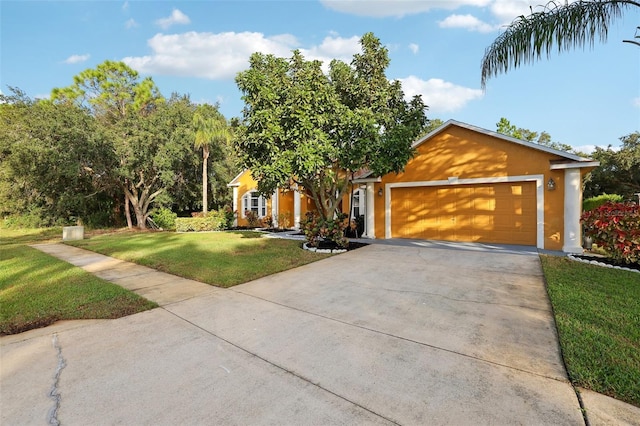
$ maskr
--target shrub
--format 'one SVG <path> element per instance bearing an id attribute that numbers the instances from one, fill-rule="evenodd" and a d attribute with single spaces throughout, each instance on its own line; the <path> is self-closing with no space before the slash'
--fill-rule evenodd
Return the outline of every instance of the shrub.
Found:
<path id="1" fill-rule="evenodd" d="M 301 225 L 308 243 L 312 247 L 317 247 L 320 241 L 330 240 L 335 243 L 340 247 L 347 247 L 349 242 L 345 235 L 345 229 L 348 227 L 347 214 L 340 214 L 337 218 L 326 220 L 320 218 L 318 214 L 314 212 L 307 212 L 306 216 Z"/>
<path id="2" fill-rule="evenodd" d="M 172 230 L 176 228 L 176 224 L 177 214 L 173 212 L 167 208 L 162 208 L 154 211 L 151 215 L 152 218 L 158 227 L 168 230 Z"/>
<path id="3" fill-rule="evenodd" d="M 215 211 L 211 212 L 205 217 L 177 218 L 175 222 L 176 230 L 178 232 L 192 232 L 215 231 L 225 230 L 225 221 L 224 216 Z"/>
<path id="4" fill-rule="evenodd" d="M 251 210 L 246 210 L 245 212 L 245 216 L 248 222 L 249 227 L 251 228 L 255 228 L 259 227 L 261 223 L 258 215 L 257 212 L 249 211 Z"/>
<path id="5" fill-rule="evenodd" d="M 618 203 L 623 201 L 623 197 L 621 195 L 613 194 L 602 194 L 597 196 L 586 199 L 583 202 L 583 210 L 584 212 L 592 210 L 608 202 Z"/>
<path id="6" fill-rule="evenodd" d="M 622 263 L 640 263 L 640 205 L 633 203 L 617 203 L 607 202 L 599 207 L 583 213 L 581 220 L 583 224 L 585 235 L 592 238 L 596 244 L 606 250 L 610 258 Z"/>
<path id="7" fill-rule="evenodd" d="M 38 228 L 45 227 L 50 225 L 49 221 L 45 219 L 42 209 L 38 208 L 33 208 L 29 211 L 22 214 L 17 214 L 6 217 L 3 222 L 3 227 L 10 229 L 29 228 Z"/>
<path id="8" fill-rule="evenodd" d="M 229 205 L 225 205 L 222 210 L 224 212 L 225 222 L 225 229 L 228 229 L 232 227 L 235 219 L 236 218 L 236 214 L 233 210 Z"/>
<path id="9" fill-rule="evenodd" d="M 279 213 L 278 216 L 278 227 L 282 229 L 288 229 L 291 225 L 291 213 L 289 212 L 285 212 L 283 213 Z"/>

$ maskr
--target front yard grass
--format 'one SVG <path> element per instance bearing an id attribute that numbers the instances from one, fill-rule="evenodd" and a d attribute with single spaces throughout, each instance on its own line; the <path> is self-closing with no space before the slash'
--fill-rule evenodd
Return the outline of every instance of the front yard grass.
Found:
<path id="1" fill-rule="evenodd" d="M 13 334 L 49 325 L 59 320 L 80 319 L 97 319 L 116 318 L 150 309 L 157 305 L 121 287 L 98 278 L 80 269 L 25 245 L 27 243 L 51 239 L 55 235 L 60 238 L 61 230 L 12 231 L 2 229 L 0 243 L 0 335 Z"/>
<path id="2" fill-rule="evenodd" d="M 301 249 L 301 242 L 297 241 L 273 238 L 261 238 L 262 233 L 247 231 L 227 231 L 223 232 L 197 233 L 145 232 L 140 233 L 126 232 L 102 235 L 79 241 L 70 242 L 69 244 L 187 278 L 222 287 L 229 287 L 306 264 L 329 256 L 310 252 Z"/>
<path id="3" fill-rule="evenodd" d="M 640 407 L 640 274 L 576 262 L 563 257 L 541 256 L 548 291 L 554 311 L 561 346 L 570 379 L 575 385 L 605 394 Z"/>

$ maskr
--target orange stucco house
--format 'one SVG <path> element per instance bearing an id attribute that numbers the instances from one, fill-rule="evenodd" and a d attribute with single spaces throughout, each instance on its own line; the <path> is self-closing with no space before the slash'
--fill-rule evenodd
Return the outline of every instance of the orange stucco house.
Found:
<path id="1" fill-rule="evenodd" d="M 365 238 L 404 238 L 528 245 L 542 249 L 581 253 L 581 229 L 579 221 L 582 203 L 582 184 L 584 176 L 600 164 L 592 160 L 537 144 L 520 140 L 467 124 L 451 120 L 414 143 L 416 154 L 407 164 L 403 172 L 377 176 L 365 174 L 353 179 L 354 203 L 350 206 L 350 194 L 343 199 L 343 212 L 351 208 L 353 218 L 363 214 L 365 220 Z M 246 225 L 245 211 L 252 210 L 262 217 L 269 216 L 289 222 L 281 225 L 297 227 L 307 211 L 316 209 L 313 202 L 302 190 L 279 191 L 267 200 L 254 191 L 257 185 L 249 171 L 243 171 L 228 186 L 233 188 L 234 210 L 238 212 L 238 225 Z"/>

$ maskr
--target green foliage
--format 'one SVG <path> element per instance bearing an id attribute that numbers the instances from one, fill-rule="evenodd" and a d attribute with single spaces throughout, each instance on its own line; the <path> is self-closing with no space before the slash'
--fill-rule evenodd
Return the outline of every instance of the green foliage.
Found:
<path id="1" fill-rule="evenodd" d="M 195 217 L 187 218 L 179 218 L 175 219 L 175 228 L 177 232 L 192 232 L 215 231 L 219 231 L 230 228 L 233 222 L 234 216 L 229 214 L 230 209 L 225 209 L 223 208 L 216 211 L 211 211 L 206 214 L 201 214 Z"/>
<path id="2" fill-rule="evenodd" d="M 637 193 L 640 193 L 640 132 L 635 132 L 628 135 L 621 137 L 622 147 L 617 150 L 612 149 L 610 145 L 606 150 L 598 147 L 592 155 L 593 159 L 600 162 L 600 166 L 591 172 L 585 184 L 585 197 L 592 197 L 604 193 L 614 193 L 622 195 L 627 200 L 638 201 Z"/>
<path id="3" fill-rule="evenodd" d="M 584 212 L 592 210 L 606 203 L 610 202 L 615 203 L 619 203 L 623 201 L 623 197 L 619 195 L 615 194 L 605 194 L 607 193 L 601 195 L 585 199 L 583 202 L 583 210 Z"/>
<path id="4" fill-rule="evenodd" d="M 14 94 L 7 96 L 0 95 L 0 215 L 5 216 L 39 216 L 43 225 L 58 223 L 73 223 L 79 218 L 85 220 L 93 211 L 104 210 L 106 200 L 101 193 L 101 185 L 106 170 L 113 165 L 112 153 L 105 144 L 96 121 L 82 109 L 72 105 L 63 104 L 59 105 L 46 101 L 32 101 L 16 88 Z"/>
<path id="5" fill-rule="evenodd" d="M 355 55 L 350 65 L 340 61 L 331 61 L 328 75 L 323 72 L 320 61 L 306 61 L 298 50 L 288 59 L 256 53 L 251 56 L 249 69 L 238 74 L 235 80 L 243 95 L 245 105 L 242 122 L 236 141 L 243 166 L 251 170 L 253 176 L 258 182 L 258 190 L 264 195 L 272 194 L 277 188 L 291 188 L 299 184 L 308 191 L 322 217 L 332 218 L 337 209 L 342 196 L 348 188 L 348 179 L 351 173 L 367 167 L 378 175 L 401 171 L 412 154 L 411 144 L 426 124 L 425 106 L 419 96 L 406 103 L 399 81 L 390 82 L 384 73 L 389 63 L 387 50 L 373 34 L 369 33 L 361 38 L 362 53 Z"/>
<path id="6" fill-rule="evenodd" d="M 153 211 L 151 216 L 153 220 L 157 225 L 159 227 L 165 230 L 173 230 L 176 228 L 176 224 L 177 214 L 167 208 L 161 208 Z"/>
<path id="7" fill-rule="evenodd" d="M 539 11 L 533 12 L 527 16 L 519 16 L 486 50 L 482 60 L 481 85 L 484 90 L 488 78 L 508 71 L 510 67 L 516 68 L 523 64 L 530 63 L 544 55 L 550 56 L 553 46 L 557 45 L 558 52 L 588 45 L 593 46 L 597 37 L 602 43 L 606 40 L 611 23 L 622 16 L 625 9 L 632 6 L 639 7 L 640 3 L 631 1 L 591 1 L 563 2 L 550 1 Z"/>
<path id="8" fill-rule="evenodd" d="M 37 208 L 23 214 L 15 214 L 5 217 L 3 221 L 3 227 L 9 229 L 29 229 L 47 227 L 49 221 L 44 218 L 45 214 L 42 209 L 37 209 Z"/>
<path id="9" fill-rule="evenodd" d="M 340 247 L 348 247 L 349 242 L 345 235 L 345 231 L 348 225 L 348 216 L 345 214 L 339 214 L 336 218 L 328 219 L 323 218 L 314 212 L 307 212 L 305 219 L 300 223 L 309 246 L 313 247 L 317 247 L 321 241 L 331 241 Z"/>
<path id="10" fill-rule="evenodd" d="M 226 205 L 221 209 L 224 215 L 225 225 L 224 224 L 225 229 L 229 229 L 232 227 L 235 220 L 236 214 L 229 205 Z"/>
<path id="11" fill-rule="evenodd" d="M 70 103 L 91 108 L 94 116 L 101 120 L 112 123 L 116 122 L 131 114 L 145 114 L 153 110 L 156 105 L 163 102 L 163 98 L 151 78 L 146 78 L 140 82 L 138 73 L 124 63 L 107 60 L 99 65 L 94 69 L 86 69 L 74 77 L 74 84 L 65 88 L 54 88 L 51 94 L 51 100 L 60 103 Z"/>
<path id="12" fill-rule="evenodd" d="M 640 263 L 640 205 L 635 203 L 616 203 L 608 202 L 595 209 L 584 212 L 581 217 L 585 235 L 593 238 L 594 242 L 605 250 L 612 259 L 622 263 Z"/>
<path id="13" fill-rule="evenodd" d="M 203 212 L 207 213 L 208 207 L 208 160 L 211 155 L 214 161 L 221 161 L 228 157 L 224 155 L 232 139 L 232 134 L 231 129 L 223 115 L 219 112 L 217 106 L 215 107 L 208 104 L 201 104 L 197 108 L 193 116 L 193 122 L 195 146 L 198 149 L 202 149 L 203 156 L 202 175 L 202 204 Z"/>
<path id="14" fill-rule="evenodd" d="M 558 142 L 552 141 L 550 135 L 546 132 L 539 133 L 528 129 L 518 127 L 510 123 L 508 119 L 502 117 L 496 125 L 498 133 L 522 140 L 537 143 L 557 150 L 574 153 L 578 155 L 584 155 L 584 154 L 577 152 L 569 145 Z"/>
<path id="15" fill-rule="evenodd" d="M 635 405 L 640 407 L 640 313 L 640 287 L 637 273 L 601 267 L 573 261 L 566 258 L 551 256 L 540 256 L 549 295 L 553 308 L 563 355 L 570 379 L 575 385 L 589 389 Z"/>

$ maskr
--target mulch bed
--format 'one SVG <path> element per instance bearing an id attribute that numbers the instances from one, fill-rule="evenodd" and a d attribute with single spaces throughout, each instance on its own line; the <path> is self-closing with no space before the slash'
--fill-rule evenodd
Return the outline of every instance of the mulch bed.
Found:
<path id="1" fill-rule="evenodd" d="M 323 250 L 330 249 L 334 250 L 339 249 L 345 249 L 340 247 L 335 243 L 331 241 L 320 241 L 317 248 Z M 370 244 L 358 242 L 349 241 L 349 245 L 346 249 L 349 251 L 354 250 L 368 245 Z"/>
<path id="2" fill-rule="evenodd" d="M 622 267 L 640 271 L 640 264 L 634 263 L 629 264 L 617 262 L 614 260 L 604 257 L 584 255 L 576 255 L 573 255 L 573 257 L 581 259 L 588 261 L 595 261 L 603 263 L 609 265 Z"/>

